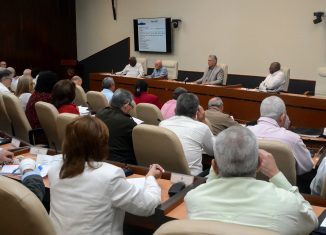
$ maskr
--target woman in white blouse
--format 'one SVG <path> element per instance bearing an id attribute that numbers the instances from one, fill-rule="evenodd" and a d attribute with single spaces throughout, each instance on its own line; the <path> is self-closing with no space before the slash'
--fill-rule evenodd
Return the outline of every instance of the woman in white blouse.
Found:
<path id="1" fill-rule="evenodd" d="M 156 207 L 160 204 L 161 190 L 154 177 L 159 177 L 164 170 L 157 164 L 152 165 L 144 181 L 144 188 L 138 188 L 127 181 L 122 169 L 103 161 L 107 158 L 108 148 L 108 130 L 105 124 L 100 120 L 94 117 L 88 116 L 77 118 L 77 119 L 67 126 L 65 139 L 62 147 L 63 151 L 63 161 L 50 168 L 48 175 L 50 184 L 51 202 L 51 207 L 50 216 L 56 229 L 58 235 L 87 235 L 91 234 L 102 235 L 123 235 L 123 224 L 125 211 L 134 214 L 144 216 L 148 216 L 154 213 Z"/>
<path id="2" fill-rule="evenodd" d="M 18 80 L 18 82 L 15 94 L 19 99 L 22 107 L 24 111 L 25 111 L 27 103 L 33 91 L 33 78 L 29 75 L 22 75 Z"/>

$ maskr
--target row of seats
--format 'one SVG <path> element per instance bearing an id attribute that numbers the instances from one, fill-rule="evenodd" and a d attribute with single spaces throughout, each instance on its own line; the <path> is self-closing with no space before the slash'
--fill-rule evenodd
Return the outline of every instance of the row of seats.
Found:
<path id="1" fill-rule="evenodd" d="M 4 177 L 0 177 L 0 204 L 2 209 L 6 214 L 2 219 L 1 234 L 30 235 L 56 235 L 54 227 L 47 213 L 39 199 L 32 192 L 17 181 Z M 173 235 L 177 234 L 182 235 L 202 235 L 206 234 L 217 235 L 236 235 L 240 234 L 245 235 L 273 235 L 278 233 L 271 231 L 264 230 L 259 228 L 252 227 L 234 224 L 230 224 L 216 221 L 186 220 L 175 220 L 162 225 L 155 231 L 154 235 Z M 19 227 L 16 220 L 12 218 L 24 218 L 19 221 Z"/>
<path id="2" fill-rule="evenodd" d="M 168 79 L 174 80 L 178 79 L 178 62 L 173 60 L 162 60 L 162 66 L 166 67 L 168 71 Z M 283 72 L 285 76 L 285 80 L 286 82 L 284 86 L 284 91 L 288 91 L 289 82 L 290 78 L 290 69 L 286 67 L 285 67 L 281 69 Z M 224 73 L 224 77 L 223 80 L 222 85 L 226 85 L 227 84 L 228 72 L 228 66 L 227 64 L 219 63 L 216 65 L 220 66 Z M 137 57 L 137 62 L 141 63 L 146 74 L 147 70 L 147 59 L 145 58 Z"/>

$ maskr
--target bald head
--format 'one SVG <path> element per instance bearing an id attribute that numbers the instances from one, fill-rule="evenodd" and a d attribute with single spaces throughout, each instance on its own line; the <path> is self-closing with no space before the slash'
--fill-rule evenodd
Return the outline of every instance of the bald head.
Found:
<path id="1" fill-rule="evenodd" d="M 281 66 L 279 62 L 273 62 L 270 66 L 269 70 L 272 75 L 275 71 L 276 72 L 279 71 L 281 68 Z"/>
<path id="2" fill-rule="evenodd" d="M 155 69 L 160 69 L 162 66 L 162 61 L 160 60 L 156 60 L 154 64 Z"/>
<path id="3" fill-rule="evenodd" d="M 82 78 L 79 76 L 76 75 L 72 77 L 71 80 L 73 82 L 77 85 L 81 86 L 83 81 L 82 82 Z"/>
<path id="4" fill-rule="evenodd" d="M 220 109 L 223 109 L 223 102 L 221 98 L 219 97 L 213 97 L 215 98 L 211 98 L 208 103 L 208 108 L 216 107 Z"/>
<path id="5" fill-rule="evenodd" d="M 32 70 L 30 69 L 26 69 L 23 71 L 23 75 L 27 75 L 31 76 L 32 72 Z"/>

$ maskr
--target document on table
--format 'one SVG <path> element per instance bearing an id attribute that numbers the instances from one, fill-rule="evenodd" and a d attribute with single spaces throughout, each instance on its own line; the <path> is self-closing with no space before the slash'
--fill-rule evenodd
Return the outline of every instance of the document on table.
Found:
<path id="1" fill-rule="evenodd" d="M 62 154 L 55 155 L 51 156 L 51 155 L 38 154 L 37 156 L 36 163 L 40 172 L 41 176 L 44 177 L 48 174 L 48 171 L 52 165 L 57 163 L 61 161 L 62 159 Z"/>
<path id="2" fill-rule="evenodd" d="M 20 174 L 20 172 L 19 165 L 3 165 L 2 169 L 1 170 L 0 174 Z"/>
<path id="3" fill-rule="evenodd" d="M 144 122 L 144 121 L 141 120 L 137 118 L 133 117 L 131 118 L 134 120 L 137 125 L 138 125 Z"/>

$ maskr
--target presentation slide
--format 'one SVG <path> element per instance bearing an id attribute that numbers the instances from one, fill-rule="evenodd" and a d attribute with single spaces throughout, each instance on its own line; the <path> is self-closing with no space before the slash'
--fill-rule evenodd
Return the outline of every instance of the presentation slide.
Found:
<path id="1" fill-rule="evenodd" d="M 167 50 L 166 33 L 166 18 L 156 18 L 154 19 L 138 19 L 138 33 L 139 51 L 158 52 L 166 52 Z"/>

